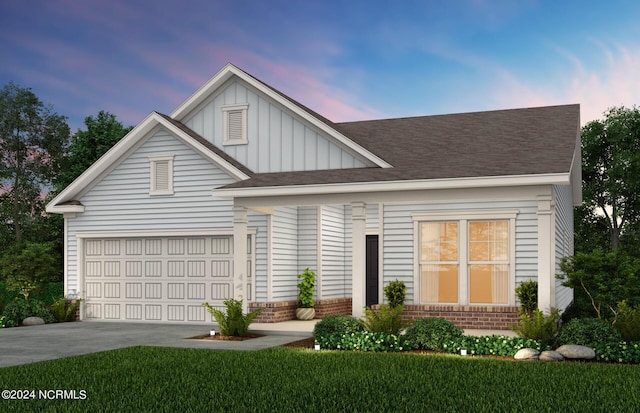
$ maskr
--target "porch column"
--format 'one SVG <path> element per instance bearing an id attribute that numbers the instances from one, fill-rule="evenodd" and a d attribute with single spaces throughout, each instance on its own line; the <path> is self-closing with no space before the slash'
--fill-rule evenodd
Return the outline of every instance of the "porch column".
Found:
<path id="1" fill-rule="evenodd" d="M 237 300 L 245 300 L 247 260 L 247 225 L 248 221 L 247 214 L 247 208 L 240 206 L 234 206 L 233 211 L 233 298 Z M 243 311 L 247 312 L 248 302 L 243 302 Z"/>
<path id="2" fill-rule="evenodd" d="M 555 256 L 554 252 L 555 246 L 554 204 L 551 195 L 538 196 L 538 209 L 537 213 L 538 221 L 538 308 L 548 315 L 555 306 Z"/>
<path id="3" fill-rule="evenodd" d="M 365 265 L 366 261 L 366 251 L 365 247 L 366 233 L 366 204 L 362 202 L 351 202 L 352 234 L 352 317 L 359 318 L 363 316 L 366 303 L 366 269 Z"/>

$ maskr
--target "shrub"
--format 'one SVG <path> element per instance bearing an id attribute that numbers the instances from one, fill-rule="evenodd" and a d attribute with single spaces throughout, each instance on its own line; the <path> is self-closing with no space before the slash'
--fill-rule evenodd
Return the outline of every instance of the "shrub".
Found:
<path id="1" fill-rule="evenodd" d="M 599 361 L 615 363 L 631 363 L 636 364 L 640 363 L 640 342 L 629 342 L 629 343 L 621 341 L 622 342 L 605 342 L 594 344 L 593 348 L 596 354 L 596 360 Z"/>
<path id="2" fill-rule="evenodd" d="M 356 332 L 364 331 L 364 326 L 357 320 L 351 316 L 347 315 L 330 315 L 325 317 L 320 321 L 315 324 L 313 335 L 316 341 L 319 341 L 325 337 L 335 334 L 349 334 Z"/>
<path id="3" fill-rule="evenodd" d="M 445 352 L 456 354 L 460 354 L 460 349 L 467 349 L 467 354 L 472 355 L 505 356 L 513 357 L 521 348 L 532 348 L 541 351 L 551 349 L 548 345 L 541 341 L 519 337 L 510 337 L 502 335 L 494 335 L 490 336 L 483 336 L 479 337 L 471 336 L 463 336 L 444 341 L 442 345 Z"/>
<path id="4" fill-rule="evenodd" d="M 71 321 L 82 300 L 78 299 L 73 303 L 69 303 L 69 300 L 63 296 L 56 299 L 48 308 L 54 318 L 56 322 L 64 322 Z"/>
<path id="5" fill-rule="evenodd" d="M 640 305 L 633 307 L 629 306 L 626 301 L 618 302 L 616 320 L 614 326 L 620 333 L 623 340 L 629 342 L 635 342 L 640 341 Z"/>
<path id="6" fill-rule="evenodd" d="M 362 321 L 366 329 L 371 332 L 380 332 L 394 335 L 398 335 L 403 328 L 406 327 L 407 323 L 403 321 L 401 317 L 403 310 L 403 306 L 392 307 L 388 305 L 380 304 L 378 312 L 368 307 L 365 310 L 364 318 Z"/>
<path id="7" fill-rule="evenodd" d="M 226 313 L 223 312 L 213 307 L 206 302 L 201 305 L 206 307 L 210 313 L 216 320 L 220 328 L 221 335 L 226 336 L 231 336 L 244 337 L 248 330 L 250 324 L 265 308 L 260 307 L 247 314 L 244 314 L 242 308 L 243 300 L 228 299 L 223 301 L 226 307 Z"/>
<path id="8" fill-rule="evenodd" d="M 553 343 L 558 332 L 560 315 L 559 310 L 555 310 L 547 316 L 540 310 L 536 309 L 532 315 L 526 314 L 521 314 L 519 324 L 511 327 L 519 336 L 528 339 L 539 340 L 547 344 Z"/>
<path id="9" fill-rule="evenodd" d="M 406 339 L 402 336 L 379 332 L 361 331 L 356 331 L 349 333 L 336 333 L 324 336 L 316 340 L 322 349 L 338 350 L 359 351 L 384 352 L 392 352 L 401 351 L 406 349 Z"/>
<path id="10" fill-rule="evenodd" d="M 626 300 L 632 305 L 639 304 L 640 296 L 640 259 L 630 256 L 620 249 L 610 252 L 604 252 L 596 250 L 590 253 L 578 253 L 572 257 L 565 257 L 561 262 L 560 267 L 563 273 L 557 277 L 564 280 L 563 285 L 576 289 L 583 289 L 589 297 L 591 303 L 599 318 L 606 319 L 614 316 L 612 310 L 620 300 Z"/>
<path id="11" fill-rule="evenodd" d="M 463 331 L 448 320 L 438 317 L 416 319 L 408 329 L 405 335 L 409 345 L 415 349 L 428 349 L 438 351 L 445 351 L 444 343 L 450 340 L 456 339 L 463 336 Z"/>
<path id="12" fill-rule="evenodd" d="M 403 306 L 405 302 L 406 296 L 406 286 L 403 281 L 400 281 L 396 279 L 396 280 L 390 282 L 384 289 L 385 296 L 390 307 L 394 308 L 399 306 Z"/>
<path id="13" fill-rule="evenodd" d="M 42 318 L 46 323 L 50 323 L 54 321 L 53 317 L 42 301 L 31 298 L 27 299 L 21 298 L 17 298 L 8 303 L 7 303 L 3 313 L 4 321 L 7 325 L 16 326 L 20 325 L 25 318 L 33 316 Z"/>
<path id="14" fill-rule="evenodd" d="M 59 271 L 56 266 L 55 252 L 53 244 L 49 243 L 27 243 L 15 248 L 15 252 L 4 255 L 0 263 L 0 270 L 9 290 L 16 291 L 23 295 L 25 299 L 32 293 L 40 292 L 54 277 Z"/>
<path id="15" fill-rule="evenodd" d="M 532 315 L 537 308 L 538 294 L 538 282 L 532 280 L 521 283 L 515 290 L 518 299 L 520 303 L 520 315 L 525 314 Z"/>
<path id="16" fill-rule="evenodd" d="M 296 275 L 300 281 L 297 286 L 299 290 L 298 299 L 299 307 L 304 308 L 309 308 L 313 307 L 315 303 L 313 297 L 315 286 L 315 273 L 308 268 L 306 268 L 303 273 Z"/>
<path id="17" fill-rule="evenodd" d="M 599 344 L 606 343 L 617 343 L 621 341 L 621 336 L 619 332 L 607 322 L 596 318 L 589 319 L 573 319 L 562 327 L 556 339 L 556 343 L 558 346 L 566 344 L 573 344 L 582 345 L 590 347 L 594 347 Z"/>
<path id="18" fill-rule="evenodd" d="M 597 315 L 585 291 L 581 289 L 574 289 L 574 298 L 571 304 L 562 312 L 561 319 L 564 324 L 575 318 L 595 318 Z"/>

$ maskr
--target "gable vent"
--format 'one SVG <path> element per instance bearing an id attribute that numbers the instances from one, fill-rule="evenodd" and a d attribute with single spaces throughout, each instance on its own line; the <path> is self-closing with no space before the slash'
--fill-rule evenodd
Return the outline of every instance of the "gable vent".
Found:
<path id="1" fill-rule="evenodd" d="M 243 110 L 234 110 L 228 112 L 228 141 L 240 140 L 244 140 L 243 125 Z"/>
<path id="2" fill-rule="evenodd" d="M 241 104 L 222 107 L 223 115 L 223 145 L 234 145 L 247 144 L 247 120 L 248 104 Z"/>
<path id="3" fill-rule="evenodd" d="M 157 161 L 155 167 L 155 190 L 160 191 L 165 191 L 169 190 L 169 161 Z"/>
<path id="4" fill-rule="evenodd" d="M 174 193 L 173 186 L 173 155 L 167 156 L 153 156 L 149 157 L 150 163 L 150 195 L 171 195 Z"/>

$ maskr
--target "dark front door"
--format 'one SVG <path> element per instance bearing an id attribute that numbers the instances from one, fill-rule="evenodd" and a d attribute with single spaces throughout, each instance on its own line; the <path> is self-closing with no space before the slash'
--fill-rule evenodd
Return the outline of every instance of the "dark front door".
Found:
<path id="1" fill-rule="evenodd" d="M 378 291 L 379 283 L 378 270 L 378 235 L 367 235 L 366 238 L 366 306 L 370 306 L 378 303 Z"/>

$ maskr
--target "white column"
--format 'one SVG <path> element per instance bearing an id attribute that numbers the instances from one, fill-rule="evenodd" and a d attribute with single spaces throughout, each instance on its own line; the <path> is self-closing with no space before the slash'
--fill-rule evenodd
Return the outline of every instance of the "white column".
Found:
<path id="1" fill-rule="evenodd" d="M 247 255 L 247 225 L 248 221 L 247 214 L 247 208 L 240 206 L 234 206 L 233 211 L 233 226 L 234 230 L 233 235 L 233 298 L 237 300 L 244 300 L 246 296 L 246 285 Z M 248 306 L 248 302 L 243 302 L 243 311 L 247 311 Z"/>
<path id="2" fill-rule="evenodd" d="M 359 318 L 363 316 L 366 302 L 366 251 L 365 247 L 366 233 L 366 204 L 362 202 L 351 202 L 352 234 L 352 317 Z"/>
<path id="3" fill-rule="evenodd" d="M 554 255 L 555 244 L 554 205 L 551 195 L 538 196 L 538 275 L 538 308 L 546 314 L 550 313 L 551 309 L 555 307 L 555 268 Z"/>

